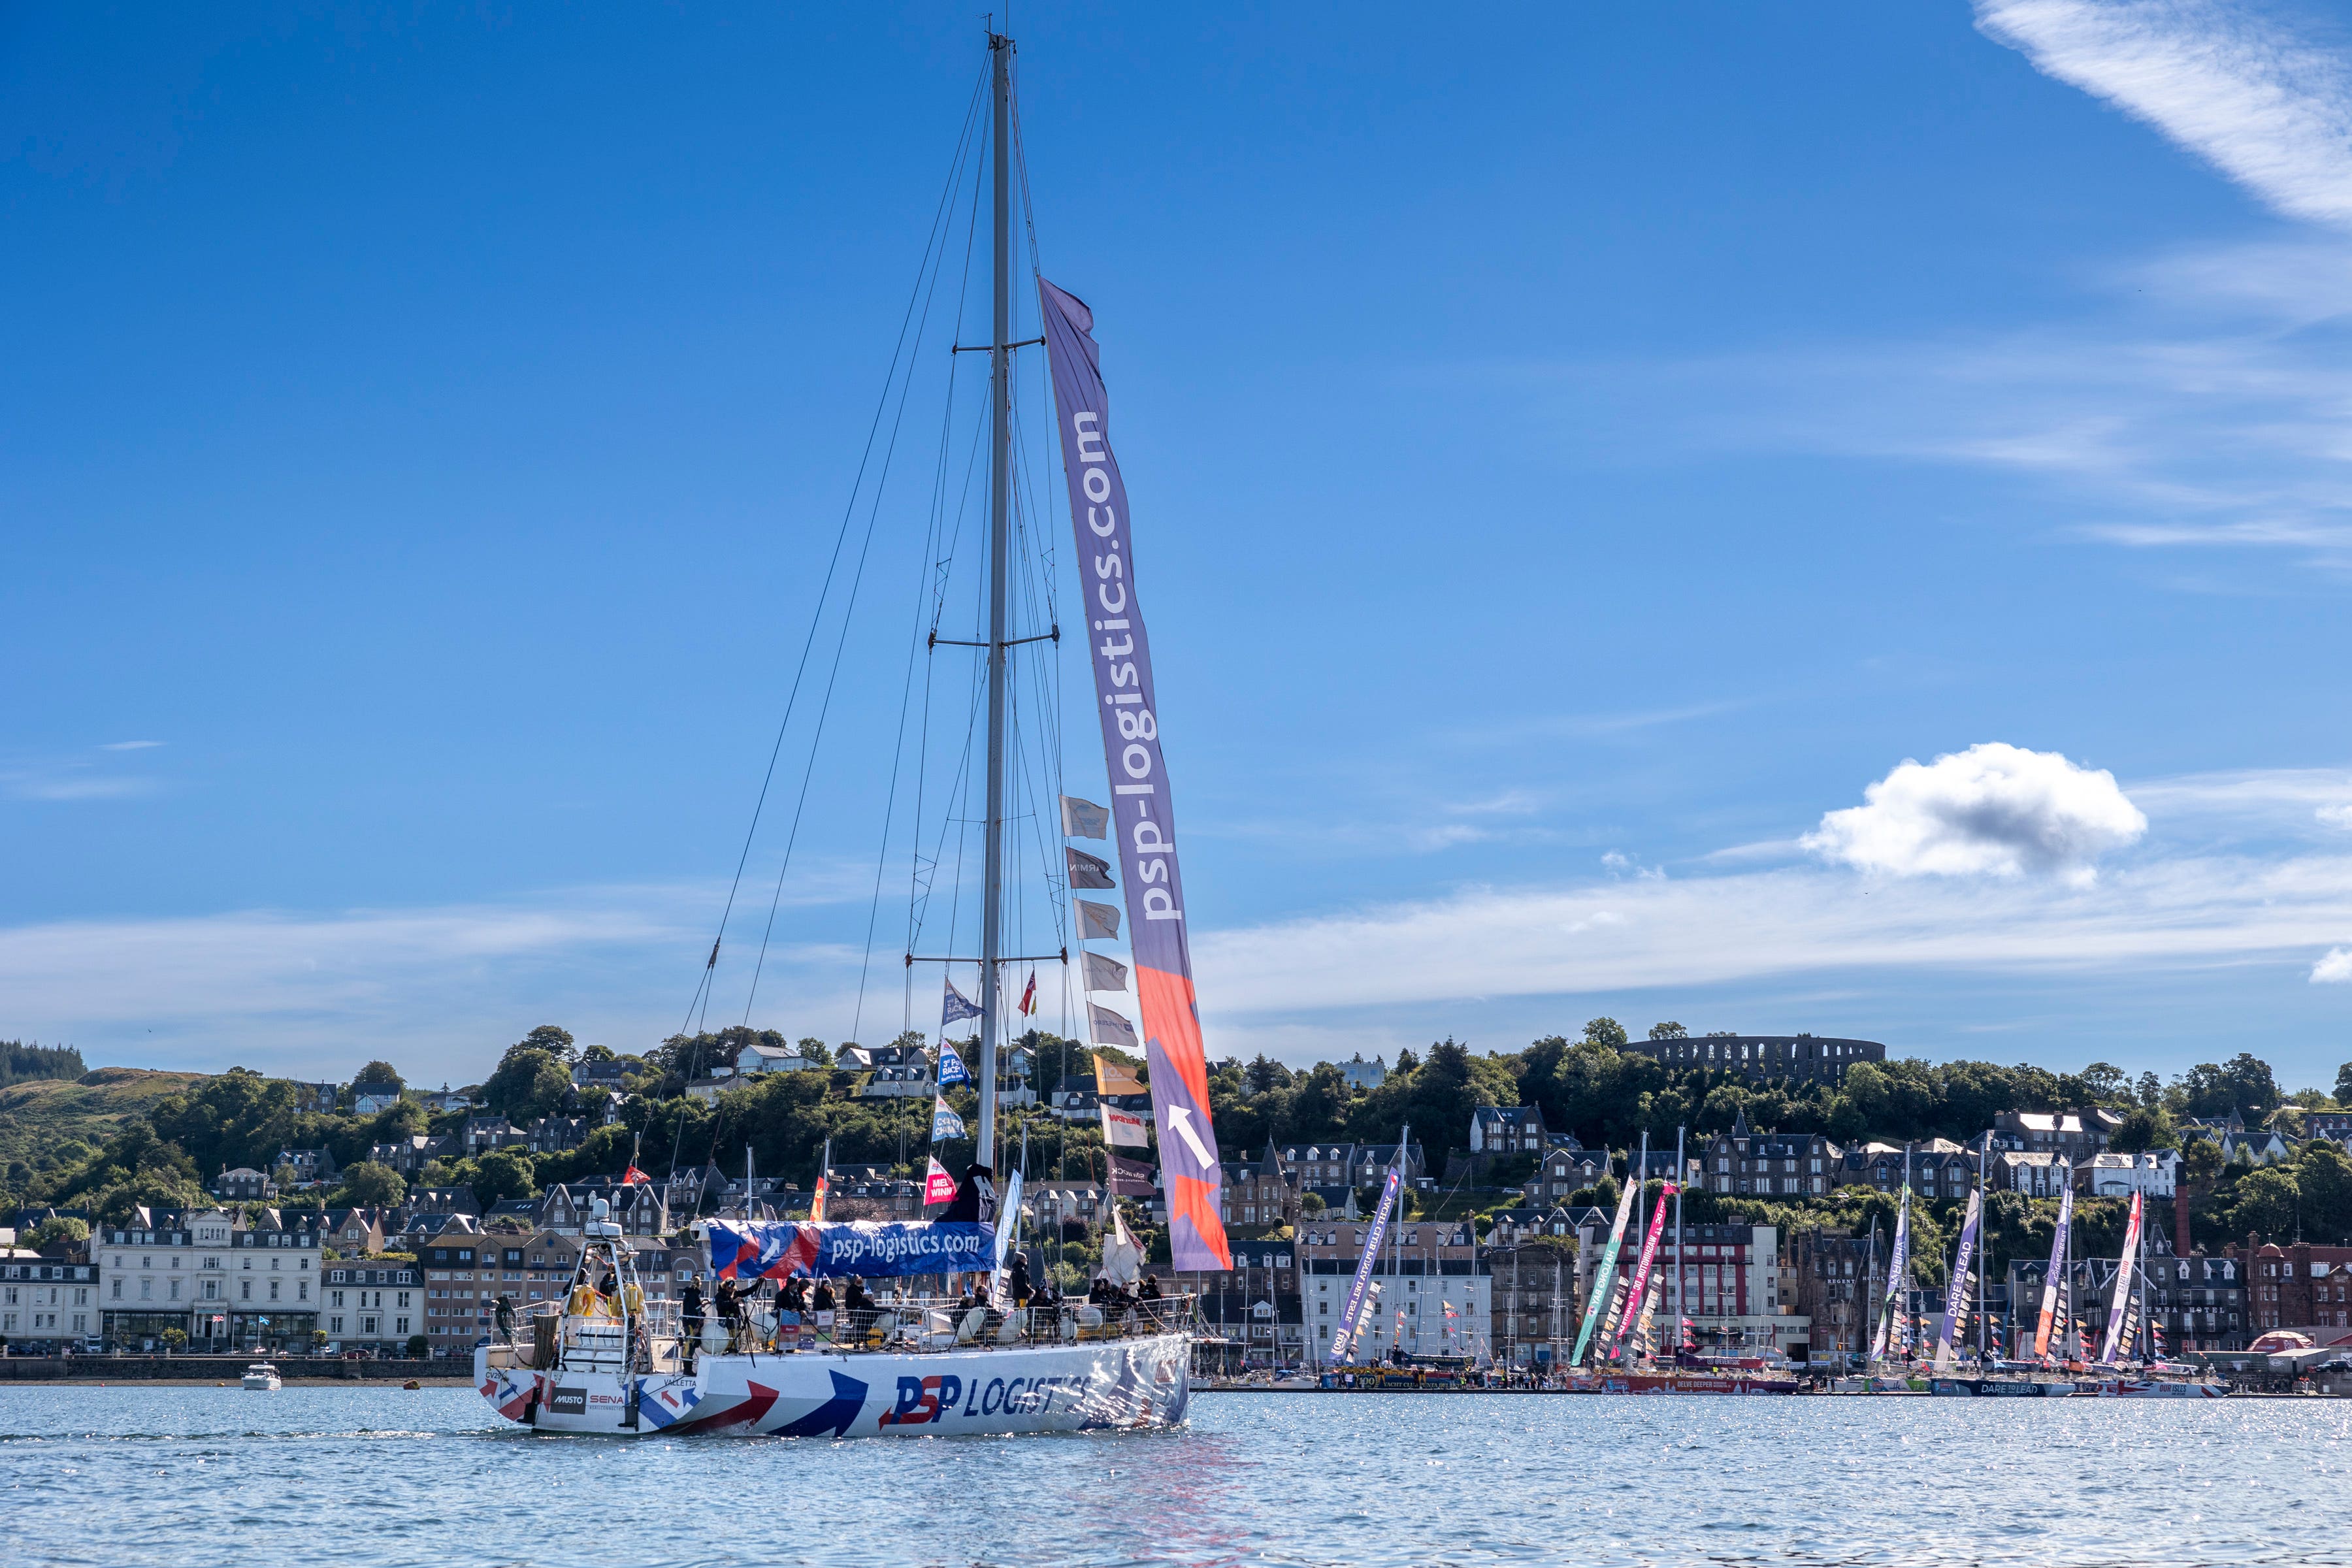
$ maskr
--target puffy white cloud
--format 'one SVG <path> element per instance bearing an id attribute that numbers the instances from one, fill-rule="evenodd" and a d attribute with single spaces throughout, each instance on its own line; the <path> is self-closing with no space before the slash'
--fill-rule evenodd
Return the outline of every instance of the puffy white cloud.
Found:
<path id="1" fill-rule="evenodd" d="M 1987 36 L 2024 54 L 2038 69 L 2122 109 L 2201 157 L 2282 213 L 2342 228 L 2352 228 L 2352 71 L 2341 57 L 2303 42 L 2241 7 L 2205 0 L 1977 0 L 1978 26 Z"/>
<path id="2" fill-rule="evenodd" d="M 2322 805 L 2316 809 L 2315 815 L 2321 823 L 2331 827 L 2352 829 L 2352 805 Z"/>
<path id="3" fill-rule="evenodd" d="M 2147 819 L 2105 771 L 2083 768 L 2058 752 L 2038 752 L 2000 742 L 1985 742 L 1925 764 L 1909 759 L 1864 791 L 1865 805 L 1825 814 L 1819 829 L 1801 841 L 1816 855 L 1864 870 L 1900 876 L 2019 876 L 2028 873 L 2054 874 L 2079 887 L 2092 882 L 2098 856 L 2133 842 L 2146 833 Z"/>
<path id="4" fill-rule="evenodd" d="M 2331 950 L 2314 965 L 2309 977 L 2312 984 L 2352 984 L 2352 949 L 2338 947 Z"/>

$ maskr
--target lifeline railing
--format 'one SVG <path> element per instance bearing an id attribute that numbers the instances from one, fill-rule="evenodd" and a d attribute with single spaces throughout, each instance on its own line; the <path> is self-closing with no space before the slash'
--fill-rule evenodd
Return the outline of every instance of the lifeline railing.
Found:
<path id="1" fill-rule="evenodd" d="M 562 1300 L 536 1302 L 515 1310 L 513 1323 L 492 1337 L 492 1363 L 551 1370 L 558 1365 L 618 1371 L 625 1364 L 642 1373 L 681 1368 L 698 1354 L 877 1352 L 912 1350 L 978 1350 L 1139 1338 L 1192 1330 L 1200 1322 L 1196 1295 L 1174 1294 L 1153 1299 L 1100 1303 L 1072 1300 L 1003 1311 L 945 1296 L 899 1296 L 877 1300 L 872 1307 L 791 1312 L 770 1298 L 747 1298 L 732 1322 L 708 1312 L 691 1339 L 676 1300 L 648 1300 L 640 1317 L 568 1314 Z"/>

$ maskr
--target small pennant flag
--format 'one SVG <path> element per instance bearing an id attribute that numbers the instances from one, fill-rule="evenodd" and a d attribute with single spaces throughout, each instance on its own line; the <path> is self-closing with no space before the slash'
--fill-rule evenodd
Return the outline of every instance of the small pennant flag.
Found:
<path id="1" fill-rule="evenodd" d="M 1140 1117 L 1131 1112 L 1117 1109 L 1106 1100 L 1099 1105 L 1105 1142 L 1110 1145 L 1140 1148 L 1149 1148 L 1149 1138 L 1146 1124 Z"/>
<path id="2" fill-rule="evenodd" d="M 1060 797 L 1063 827 L 1066 837 L 1076 837 L 1100 840 L 1107 837 L 1109 816 L 1108 808 L 1066 795 Z"/>
<path id="3" fill-rule="evenodd" d="M 964 1137 L 965 1127 L 962 1120 L 947 1103 L 942 1096 L 935 1096 L 930 1141 L 934 1142 Z"/>
<path id="4" fill-rule="evenodd" d="M 1108 860 L 1071 847 L 1066 847 L 1066 857 L 1070 886 L 1075 889 L 1108 889 L 1116 887 Z"/>
<path id="5" fill-rule="evenodd" d="M 956 1182 L 947 1168 L 935 1157 L 929 1157 L 923 1200 L 927 1207 L 951 1203 L 957 1191 Z"/>
<path id="6" fill-rule="evenodd" d="M 981 1016 L 982 1008 L 961 994 L 950 980 L 945 981 L 943 1005 L 942 1027 L 961 1021 Z"/>
<path id="7" fill-rule="evenodd" d="M 940 1086 L 970 1082 L 972 1077 L 959 1053 L 949 1044 L 942 1042 L 939 1049 L 938 1081 Z"/>
<path id="8" fill-rule="evenodd" d="M 1024 1016 L 1034 1015 L 1036 1004 L 1036 977 L 1034 969 L 1030 974 L 1017 1009 Z"/>
<path id="9" fill-rule="evenodd" d="M 1079 916 L 1080 935 L 1082 940 L 1102 940 L 1116 941 L 1119 935 L 1120 910 L 1115 906 L 1078 899 L 1076 902 Z"/>
<path id="10" fill-rule="evenodd" d="M 809 1218 L 814 1223 L 823 1223 L 825 1219 L 825 1211 L 829 1187 L 829 1177 L 821 1172 L 814 1185 Z"/>

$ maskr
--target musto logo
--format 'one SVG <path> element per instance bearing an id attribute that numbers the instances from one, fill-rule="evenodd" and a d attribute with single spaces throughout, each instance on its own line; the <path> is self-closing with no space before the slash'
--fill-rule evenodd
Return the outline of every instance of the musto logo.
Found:
<path id="1" fill-rule="evenodd" d="M 583 1387 L 559 1388 L 553 1394 L 549 1407 L 552 1414 L 583 1415 L 587 1407 L 587 1390 Z"/>

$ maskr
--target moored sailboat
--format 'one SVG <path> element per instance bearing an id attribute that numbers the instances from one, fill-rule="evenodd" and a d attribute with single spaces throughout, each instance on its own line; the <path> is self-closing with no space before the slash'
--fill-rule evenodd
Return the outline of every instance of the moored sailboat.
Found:
<path id="1" fill-rule="evenodd" d="M 630 1245 L 602 1199 L 593 1205 L 571 1288 L 476 1347 L 475 1385 L 502 1417 L 543 1432 L 612 1435 L 932 1436 L 1166 1426 L 1186 1419 L 1196 1307 L 1189 1297 L 1160 1295 L 1155 1282 L 1087 1301 L 1014 1295 L 1010 1264 L 1021 1210 L 1018 1171 L 995 1195 L 997 1091 L 1006 1034 L 1005 941 L 1006 826 L 1014 814 L 1009 661 L 1021 644 L 1059 640 L 1060 628 L 1024 637 L 1014 623 L 1012 361 L 1016 349 L 1042 344 L 1047 352 L 1113 805 L 1064 800 L 1067 833 L 1118 840 L 1118 884 L 1108 863 L 1068 850 L 1094 868 L 1087 887 L 1122 886 L 1175 1270 L 1223 1270 L 1232 1264 L 1219 1215 L 1221 1176 L 1184 923 L 1184 907 L 1148 641 L 1136 592 L 1128 499 L 1114 455 L 1089 308 L 1039 276 L 1040 332 L 1016 342 L 1013 328 L 1013 41 L 989 35 L 993 188 L 987 630 L 975 644 L 985 661 L 986 814 L 979 958 L 980 973 L 978 1017 L 974 1215 L 933 1220 L 875 1222 L 811 1218 L 718 1217 L 696 1223 L 720 1311 L 703 1319 L 643 1288 Z M 1081 951 L 1090 994 L 1130 971 Z M 1117 910 L 1088 904 L 1083 931 L 1117 934 Z M 1089 1003 L 1096 1029 L 1134 1027 Z"/>

